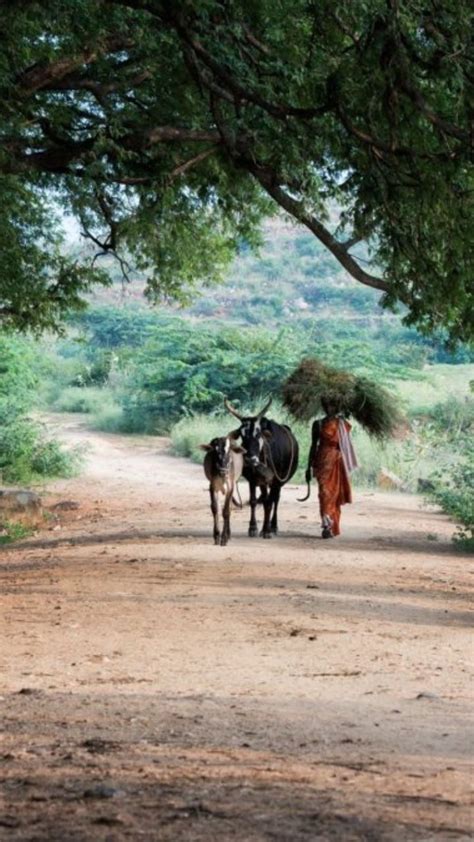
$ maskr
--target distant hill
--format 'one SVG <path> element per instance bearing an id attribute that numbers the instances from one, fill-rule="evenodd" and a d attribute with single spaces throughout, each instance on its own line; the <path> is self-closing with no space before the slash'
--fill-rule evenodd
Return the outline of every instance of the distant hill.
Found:
<path id="1" fill-rule="evenodd" d="M 311 233 L 278 217 L 266 222 L 263 231 L 263 244 L 257 255 L 243 245 L 240 256 L 235 260 L 223 284 L 198 288 L 191 304 L 185 308 L 172 303 L 151 308 L 143 295 L 145 284 L 143 277 L 132 278 L 130 283 L 124 282 L 117 265 L 111 258 L 104 259 L 112 274 L 113 284 L 109 289 L 96 289 L 90 299 L 92 306 L 146 309 L 157 314 L 174 313 L 194 319 L 209 319 L 244 325 L 263 326 L 269 329 L 292 329 L 305 330 L 311 338 L 323 342 L 344 342 L 367 343 L 367 353 L 379 345 L 398 344 L 400 361 L 412 357 L 414 346 L 430 350 L 430 360 L 444 362 L 470 362 L 474 356 L 462 348 L 454 357 L 445 350 L 441 337 L 430 339 L 423 338 L 417 331 L 402 324 L 402 315 L 385 310 L 380 306 L 381 292 L 358 283 L 347 274 L 335 259 Z"/>
<path id="2" fill-rule="evenodd" d="M 330 316 L 336 303 L 339 318 L 356 319 L 365 314 L 380 318 L 383 314 L 377 303 L 381 295 L 378 291 L 360 285 L 346 273 L 335 259 L 311 233 L 280 218 L 275 218 L 266 222 L 263 229 L 263 244 L 257 255 L 245 246 L 232 266 L 224 283 L 218 286 L 196 288 L 196 299 L 191 306 L 185 308 L 163 305 L 159 308 L 195 315 L 213 316 L 251 324 L 258 323 L 260 316 L 270 313 L 278 321 L 297 318 L 302 314 Z M 93 303 L 118 305 L 132 302 L 139 306 L 150 307 L 143 297 L 145 283 L 143 278 L 132 276 L 131 282 L 125 283 L 113 258 L 103 258 L 101 266 L 107 266 L 114 281 L 113 286 L 107 289 L 94 291 L 90 299 Z"/>

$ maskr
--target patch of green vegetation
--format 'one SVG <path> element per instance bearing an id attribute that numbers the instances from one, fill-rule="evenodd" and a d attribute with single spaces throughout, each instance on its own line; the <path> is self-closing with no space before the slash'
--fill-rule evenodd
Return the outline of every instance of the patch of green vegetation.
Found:
<path id="1" fill-rule="evenodd" d="M 5 335 L 0 337 L 0 479 L 6 483 L 25 482 L 52 476 L 67 476 L 74 472 L 77 466 L 77 456 L 64 451 L 58 444 L 47 437 L 42 426 L 30 418 L 28 414 L 35 402 L 36 388 L 38 380 L 35 357 L 32 347 L 24 340 Z"/>
<path id="2" fill-rule="evenodd" d="M 61 393 L 52 404 L 52 408 L 58 412 L 69 413 L 94 413 L 103 408 L 104 400 L 104 390 L 98 387 L 89 386 L 70 386 L 63 389 Z"/>
<path id="3" fill-rule="evenodd" d="M 27 527 L 22 524 L 9 521 L 5 521 L 0 528 L 0 545 L 9 544 L 27 537 L 33 534 L 33 530 L 31 528 Z"/>
<path id="4" fill-rule="evenodd" d="M 431 476 L 431 489 L 428 493 L 428 498 L 437 504 L 458 523 L 457 531 L 454 536 L 455 543 L 464 551 L 474 553 L 474 443 L 472 435 L 474 431 L 474 426 L 471 422 L 470 427 L 460 432 L 460 441 L 457 448 L 458 459 L 447 469 L 438 468 Z"/>

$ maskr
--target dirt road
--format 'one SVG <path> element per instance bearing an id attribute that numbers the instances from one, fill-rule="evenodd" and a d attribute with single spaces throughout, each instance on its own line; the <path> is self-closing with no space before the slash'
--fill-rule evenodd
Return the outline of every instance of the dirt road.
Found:
<path id="1" fill-rule="evenodd" d="M 81 508 L 62 512 L 42 533 L 0 553 L 1 646 L 0 839 L 27 842 L 120 842 L 124 840 L 246 841 L 359 840 L 468 840 L 473 823 L 468 804 L 472 745 L 469 670 L 471 655 L 469 588 L 472 574 L 468 558 L 455 554 L 449 541 L 453 525 L 409 496 L 358 492 L 355 504 L 343 511 L 343 536 L 335 541 L 319 540 L 315 498 L 299 505 L 294 485 L 283 492 L 280 536 L 271 542 L 246 537 L 248 510 L 233 512 L 233 541 L 225 548 L 213 546 L 205 480 L 200 467 L 167 455 L 164 439 L 134 439 L 89 433 L 72 417 L 53 422 L 68 442 L 88 441 L 87 466 L 81 478 L 52 484 L 48 502 L 74 500 Z"/>

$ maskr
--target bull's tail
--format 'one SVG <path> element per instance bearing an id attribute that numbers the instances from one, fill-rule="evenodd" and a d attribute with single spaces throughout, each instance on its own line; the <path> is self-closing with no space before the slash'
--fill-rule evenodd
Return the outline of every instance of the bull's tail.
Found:
<path id="1" fill-rule="evenodd" d="M 297 498 L 298 503 L 299 502 L 303 502 L 309 499 L 311 492 L 311 481 L 307 479 L 307 495 L 302 498 Z"/>
<path id="2" fill-rule="evenodd" d="M 306 472 L 305 476 L 307 485 L 307 493 L 305 497 L 301 498 L 297 498 L 297 502 L 304 502 L 309 499 L 311 492 L 311 472 L 314 453 L 315 446 L 314 437 L 314 429 L 313 427 L 312 436 L 312 441 L 310 449 L 308 455 L 308 460 Z"/>

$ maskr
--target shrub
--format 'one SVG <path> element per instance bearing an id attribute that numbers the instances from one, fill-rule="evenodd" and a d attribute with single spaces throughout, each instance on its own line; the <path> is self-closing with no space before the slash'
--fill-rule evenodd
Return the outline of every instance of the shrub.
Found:
<path id="1" fill-rule="evenodd" d="M 40 439 L 33 450 L 31 457 L 31 473 L 40 477 L 67 477 L 72 476 L 78 471 L 81 460 L 80 452 L 78 450 L 70 451 L 66 451 L 56 442 L 52 440 L 46 440 Z"/>
<path id="2" fill-rule="evenodd" d="M 27 527 L 22 524 L 8 521 L 5 521 L 0 528 L 0 545 L 8 544 L 27 537 L 31 535 L 33 531 L 31 528 Z"/>
<path id="3" fill-rule="evenodd" d="M 77 461 L 74 456 L 65 452 L 54 442 L 48 440 L 40 426 L 27 417 L 27 413 L 36 394 L 37 381 L 34 372 L 34 356 L 27 342 L 11 336 L 0 335 L 0 481 L 8 483 L 23 482 L 46 476 L 68 475 L 75 469 Z"/>
<path id="4" fill-rule="evenodd" d="M 433 488 L 428 495 L 431 500 L 439 504 L 444 511 L 455 519 L 459 524 L 453 539 L 461 548 L 474 553 L 474 444 L 471 438 L 463 442 L 462 451 L 464 455 L 458 463 L 452 467 L 450 471 L 441 473 L 439 472 L 432 475 Z"/>
<path id="5" fill-rule="evenodd" d="M 53 405 L 53 409 L 58 412 L 85 413 L 92 413 L 97 412 L 103 407 L 104 401 L 104 391 L 99 387 L 87 387 L 71 386 L 64 389 Z"/>
<path id="6" fill-rule="evenodd" d="M 123 409 L 115 403 L 107 402 L 102 408 L 94 412 L 90 420 L 90 425 L 93 429 L 105 432 L 122 433 L 127 432 Z M 108 396 L 104 396 L 105 401 Z"/>
<path id="7" fill-rule="evenodd" d="M 80 387 L 87 386 L 102 386 L 107 383 L 110 375 L 113 361 L 113 356 L 111 352 L 107 351 L 95 351 L 93 359 L 85 363 L 71 381 L 71 385 Z"/>

